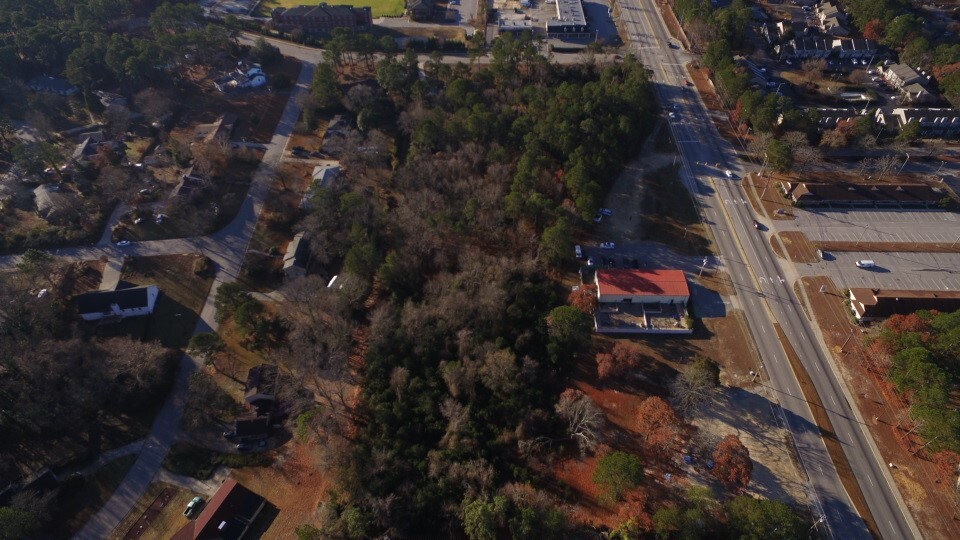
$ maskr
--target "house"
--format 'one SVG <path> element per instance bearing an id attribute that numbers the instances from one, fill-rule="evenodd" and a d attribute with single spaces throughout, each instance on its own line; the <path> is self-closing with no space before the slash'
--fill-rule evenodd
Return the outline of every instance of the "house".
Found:
<path id="1" fill-rule="evenodd" d="M 30 80 L 27 84 L 28 88 L 39 93 L 50 93 L 65 96 L 72 96 L 79 92 L 79 88 L 69 83 L 66 79 L 49 76 L 39 76 Z"/>
<path id="2" fill-rule="evenodd" d="M 227 144 L 231 137 L 238 118 L 237 114 L 228 112 L 221 115 L 215 122 L 208 124 L 202 124 L 197 126 L 194 131 L 194 140 L 205 143 L 215 142 L 219 144 Z"/>
<path id="3" fill-rule="evenodd" d="M 236 418 L 234 430 L 235 435 L 234 440 L 238 442 L 243 442 L 260 441 L 268 438 L 270 427 L 270 417 L 265 416 L 256 416 Z"/>
<path id="4" fill-rule="evenodd" d="M 274 28 L 284 31 L 292 31 L 296 30 L 306 33 L 328 33 L 335 28 L 362 29 L 369 28 L 372 24 L 372 11 L 370 7 L 355 7 L 351 5 L 329 5 L 323 2 L 318 5 L 302 5 L 290 8 L 277 7 L 270 13 Z"/>
<path id="5" fill-rule="evenodd" d="M 77 165 L 81 165 L 90 162 L 93 157 L 99 155 L 106 155 L 112 158 L 122 154 L 126 149 L 126 145 L 120 142 L 111 140 L 102 140 L 96 143 L 94 137 L 87 137 L 77 145 L 71 157 L 71 161 Z"/>
<path id="6" fill-rule="evenodd" d="M 307 267 L 309 260 L 309 248 L 308 241 L 305 240 L 303 232 L 298 232 L 287 246 L 283 261 L 283 271 L 285 280 L 294 280 L 305 276 L 307 272 Z"/>
<path id="7" fill-rule="evenodd" d="M 207 179 L 193 172 L 195 167 L 191 166 L 184 170 L 178 183 L 171 192 L 170 198 L 181 196 L 188 196 L 193 192 L 201 188 L 207 183 Z"/>
<path id="8" fill-rule="evenodd" d="M 927 186 L 923 184 L 877 184 L 869 185 L 811 183 L 807 182 L 782 182 L 782 186 L 787 196 L 799 207 L 851 207 L 874 208 L 894 207 L 909 208 L 938 208 L 942 200 L 951 196 L 944 188 Z"/>
<path id="9" fill-rule="evenodd" d="M 347 139 L 353 130 L 350 121 L 342 115 L 335 115 L 328 124 L 320 150 L 321 153 L 334 158 L 338 157 L 347 145 Z"/>
<path id="10" fill-rule="evenodd" d="M 840 9 L 838 5 L 829 0 L 825 0 L 818 5 L 816 12 L 820 27 L 823 29 L 824 33 L 835 36 L 847 36 L 850 32 L 847 23 L 846 15 Z"/>
<path id="11" fill-rule="evenodd" d="M 237 68 L 230 72 L 221 76 L 214 80 L 214 85 L 220 92 L 226 92 L 244 89 L 250 89 L 262 87 L 267 81 L 266 75 L 258 64 L 253 64 L 246 66 L 244 62 L 239 62 Z"/>
<path id="12" fill-rule="evenodd" d="M 885 318 L 896 314 L 907 315 L 920 310 L 935 310 L 945 312 L 960 310 L 960 291 L 891 290 L 864 288 L 850 288 L 849 293 L 850 307 L 853 314 L 858 320 L 867 321 Z"/>
<path id="13" fill-rule="evenodd" d="M 595 318 L 595 327 L 598 332 L 609 333 L 692 333 L 687 316 L 686 308 L 690 298 L 690 291 L 684 271 L 667 269 L 653 270 L 615 269 L 601 269 L 596 271 L 594 279 L 597 289 L 599 305 Z"/>
<path id="14" fill-rule="evenodd" d="M 835 52 L 837 57 L 841 59 L 862 59 L 869 60 L 879 54 L 878 46 L 875 41 L 866 39 L 834 39 L 832 42 L 832 48 Z"/>
<path id="15" fill-rule="evenodd" d="M 545 27 L 547 38 L 576 38 L 581 39 L 594 37 L 594 33 L 589 28 L 581 0 L 556 0 L 557 17 L 546 20 Z"/>
<path id="16" fill-rule="evenodd" d="M 33 190 L 36 211 L 39 216 L 51 223 L 61 223 L 77 215 L 79 211 L 77 206 L 79 195 L 71 191 L 62 189 L 60 185 L 55 183 L 47 183 L 39 186 Z"/>
<path id="17" fill-rule="evenodd" d="M 811 37 L 809 38 L 796 38 L 781 46 L 778 52 L 782 58 L 792 58 L 802 60 L 820 58 L 826 58 L 831 54 L 833 45 L 831 40 L 823 37 Z"/>
<path id="18" fill-rule="evenodd" d="M 173 540 L 243 540 L 251 525 L 266 505 L 266 500 L 243 486 L 233 479 L 228 479 L 222 485 L 200 513 L 196 520 L 190 521 L 173 536 Z"/>
<path id="19" fill-rule="evenodd" d="M 258 414 L 264 414 L 270 412 L 274 407 L 276 400 L 276 394 L 279 371 L 277 365 L 267 364 L 260 364 L 248 370 L 248 375 L 245 387 L 244 399 L 246 403 L 255 408 Z"/>
<path id="20" fill-rule="evenodd" d="M 308 210 L 312 208 L 312 199 L 316 194 L 318 189 L 329 189 L 340 175 L 341 169 L 338 162 L 331 162 L 333 163 L 315 166 L 312 173 L 312 182 L 302 196 L 300 203 L 300 208 L 304 210 Z"/>
<path id="21" fill-rule="evenodd" d="M 915 83 L 922 83 L 927 80 L 915 70 L 906 64 L 897 63 L 893 63 L 888 66 L 880 70 L 881 75 L 895 88 L 899 89 L 905 86 Z"/>
<path id="22" fill-rule="evenodd" d="M 111 291 L 101 291 L 91 292 L 79 295 L 74 298 L 81 318 L 87 321 L 95 321 L 105 319 L 119 320 L 124 318 L 147 315 L 153 313 L 160 290 L 156 285 L 143 286 Z"/>
<path id="23" fill-rule="evenodd" d="M 408 0 L 406 4 L 406 11 L 411 21 L 415 21 L 426 22 L 432 19 L 434 11 L 434 0 Z"/>
<path id="24" fill-rule="evenodd" d="M 106 108 L 107 108 L 113 105 L 125 107 L 127 106 L 127 100 L 123 95 L 98 90 L 93 93 L 98 97 L 101 104 Z"/>
<path id="25" fill-rule="evenodd" d="M 83 142 L 88 139 L 93 143 L 100 143 L 106 141 L 106 135 L 102 129 L 100 130 L 79 133 L 73 140 L 79 144 Z"/>
<path id="26" fill-rule="evenodd" d="M 815 110 L 819 115 L 818 126 L 820 130 L 828 130 L 833 129 L 843 120 L 855 119 L 861 115 L 861 110 L 853 108 L 816 108 Z"/>
<path id="27" fill-rule="evenodd" d="M 918 82 L 906 85 L 900 88 L 900 102 L 904 104 L 920 104 L 936 102 L 939 98 L 938 94 L 930 90 L 928 86 Z"/>
<path id="28" fill-rule="evenodd" d="M 880 108 L 875 112 L 875 121 L 887 129 L 899 131 L 910 122 L 917 122 L 920 127 L 921 137 L 940 138 L 955 138 L 960 136 L 960 110 L 951 108 L 902 108 L 884 109 Z"/>

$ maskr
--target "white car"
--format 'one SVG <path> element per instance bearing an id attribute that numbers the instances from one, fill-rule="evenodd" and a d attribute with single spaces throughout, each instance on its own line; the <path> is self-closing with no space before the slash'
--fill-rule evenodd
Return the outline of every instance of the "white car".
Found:
<path id="1" fill-rule="evenodd" d="M 131 242 L 128 240 L 123 240 L 116 243 L 116 245 L 120 247 L 125 247 L 131 245 Z"/>
<path id="2" fill-rule="evenodd" d="M 600 244 L 600 248 L 605 249 L 615 249 L 616 246 L 614 242 L 603 242 L 601 243 Z"/>
<path id="3" fill-rule="evenodd" d="M 611 209 L 607 208 L 600 208 L 599 213 L 603 215 L 604 216 L 608 216 L 608 217 L 613 215 L 613 211 Z"/>
<path id="4" fill-rule="evenodd" d="M 732 171 L 728 170 L 724 170 L 724 173 L 726 177 L 731 178 L 736 178 L 736 176 Z"/>

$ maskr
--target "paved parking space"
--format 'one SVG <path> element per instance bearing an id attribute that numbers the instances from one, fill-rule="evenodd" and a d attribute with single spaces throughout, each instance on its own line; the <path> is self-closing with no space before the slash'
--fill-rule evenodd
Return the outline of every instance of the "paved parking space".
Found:
<path id="1" fill-rule="evenodd" d="M 861 287 L 914 290 L 960 290 L 960 254 L 907 253 L 851 252 L 837 252 L 830 255 L 830 260 L 808 265 L 797 265 L 798 270 L 805 275 L 827 275 L 841 288 Z M 856 267 L 856 260 L 870 259 L 876 263 L 876 267 L 871 269 L 863 269 Z"/>

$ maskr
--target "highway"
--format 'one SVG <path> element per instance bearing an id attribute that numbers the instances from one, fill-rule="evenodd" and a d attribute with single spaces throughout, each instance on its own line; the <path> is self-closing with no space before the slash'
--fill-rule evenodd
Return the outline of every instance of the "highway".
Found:
<path id="1" fill-rule="evenodd" d="M 883 539 L 921 538 L 920 534 L 858 413 L 851 408 L 846 389 L 830 359 L 818 330 L 808 321 L 792 287 L 796 273 L 792 267 L 781 267 L 767 240 L 768 233 L 754 229 L 754 212 L 738 179 L 725 176 L 725 169 L 741 177 L 751 166 L 740 162 L 731 143 L 720 136 L 696 90 L 684 82 L 689 76 L 683 65 L 694 58 L 679 48 L 670 47 L 673 40 L 653 0 L 621 0 L 618 16 L 633 51 L 652 70 L 657 93 L 665 108 L 676 105 L 676 118 L 669 121 L 684 164 L 680 175 L 695 199 L 705 223 L 712 229 L 723 268 L 729 275 L 738 293 L 729 299 L 743 311 L 763 362 L 760 373 L 776 412 L 792 433 L 801 465 L 809 480 L 815 523 L 823 535 L 836 538 L 871 538 L 866 524 L 853 506 L 828 453 L 773 323 L 778 323 L 801 360 L 818 393 Z"/>

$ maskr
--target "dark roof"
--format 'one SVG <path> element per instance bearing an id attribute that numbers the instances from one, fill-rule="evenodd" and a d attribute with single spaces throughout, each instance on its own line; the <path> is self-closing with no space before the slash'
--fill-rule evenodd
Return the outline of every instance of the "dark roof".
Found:
<path id="1" fill-rule="evenodd" d="M 189 522 L 174 536 L 174 540 L 238 540 L 243 537 L 250 525 L 265 505 L 265 499 L 241 485 L 236 480 L 228 479 L 209 502 L 195 521 Z"/>
<path id="2" fill-rule="evenodd" d="M 940 189 L 922 184 L 882 184 L 864 185 L 812 183 L 786 184 L 788 192 L 793 200 L 807 204 L 829 203 L 844 204 L 899 203 L 905 204 L 916 203 L 936 204 L 949 194 Z"/>
<path id="3" fill-rule="evenodd" d="M 278 369 L 276 365 L 266 364 L 261 364 L 254 367 L 249 370 L 245 390 L 245 399 L 259 394 L 264 395 L 274 395 L 276 390 L 276 384 L 278 376 Z"/>
<path id="4" fill-rule="evenodd" d="M 103 313 L 111 311 L 111 305 L 117 304 L 121 310 L 148 307 L 148 289 L 156 285 L 150 285 L 112 291 L 101 291 L 85 293 L 74 298 L 80 314 L 91 313 Z"/>
<path id="5" fill-rule="evenodd" d="M 269 431 L 270 424 L 268 416 L 259 416 L 255 417 L 237 418 L 235 424 L 236 437 L 240 439 L 255 438 L 266 438 Z"/>
<path id="6" fill-rule="evenodd" d="M 51 76 L 39 76 L 30 80 L 28 87 L 36 89 L 40 89 L 53 92 L 62 93 L 75 92 L 78 88 L 65 79 Z"/>

